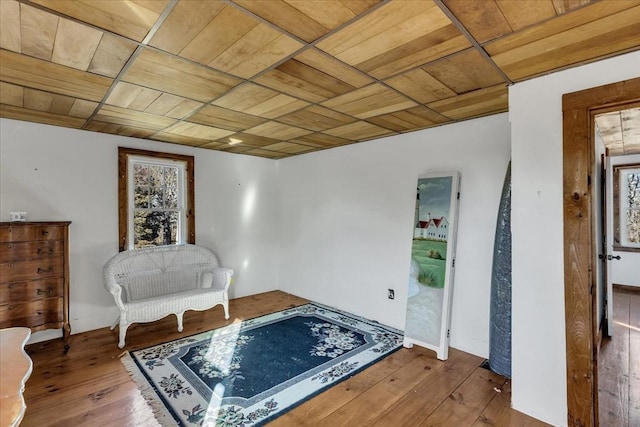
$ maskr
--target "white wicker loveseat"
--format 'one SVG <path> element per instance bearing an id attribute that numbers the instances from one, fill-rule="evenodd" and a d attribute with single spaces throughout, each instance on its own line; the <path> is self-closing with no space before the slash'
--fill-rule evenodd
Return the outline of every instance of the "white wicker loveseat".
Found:
<path id="1" fill-rule="evenodd" d="M 128 250 L 121 252 L 110 259 L 105 265 L 103 271 L 105 288 L 112 294 L 121 314 L 111 327 L 112 331 L 119 323 L 119 347 L 124 348 L 127 328 L 133 323 L 155 321 L 171 314 L 177 315 L 178 331 L 183 331 L 183 313 L 188 310 L 205 310 L 220 304 L 224 307 L 225 319 L 229 319 L 228 306 L 228 289 L 233 273 L 231 269 L 219 267 L 216 255 L 207 248 L 194 245 L 172 245 Z"/>

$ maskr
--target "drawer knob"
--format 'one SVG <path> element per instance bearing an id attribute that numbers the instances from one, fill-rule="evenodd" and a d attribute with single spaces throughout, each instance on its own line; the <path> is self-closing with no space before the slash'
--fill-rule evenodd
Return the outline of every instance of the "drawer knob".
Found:
<path id="1" fill-rule="evenodd" d="M 50 233 L 46 230 L 43 230 L 42 233 L 43 236 L 46 236 Z"/>
<path id="2" fill-rule="evenodd" d="M 37 274 L 42 274 L 49 273 L 53 272 L 53 268 L 51 267 L 50 267 L 46 269 L 38 268 L 37 270 Z"/>
<path id="3" fill-rule="evenodd" d="M 45 290 L 41 289 L 37 289 L 37 295 L 41 295 L 45 294 L 50 296 L 51 295 L 53 294 L 53 289 L 49 287 Z"/>

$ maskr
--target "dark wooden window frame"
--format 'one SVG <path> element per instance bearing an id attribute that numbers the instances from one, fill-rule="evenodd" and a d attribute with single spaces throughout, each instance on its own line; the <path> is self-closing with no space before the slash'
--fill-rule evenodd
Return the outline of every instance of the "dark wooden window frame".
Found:
<path id="1" fill-rule="evenodd" d="M 144 156 L 164 160 L 168 160 L 181 161 L 186 163 L 185 176 L 186 174 L 186 212 L 187 228 L 186 239 L 187 243 L 195 244 L 195 204 L 194 157 L 192 156 L 136 149 L 124 147 L 118 147 L 118 194 L 119 228 L 119 250 L 123 251 L 127 249 L 128 218 L 128 169 L 127 165 L 129 156 Z"/>
<path id="2" fill-rule="evenodd" d="M 627 108 L 631 104 L 640 103 L 640 78 L 628 80 L 564 95 L 562 100 L 563 110 L 563 194 L 564 250 L 565 323 L 566 345 L 568 426 L 598 426 L 597 343 L 598 327 L 597 323 L 595 290 L 595 274 L 596 251 L 594 245 L 595 224 L 592 202 L 595 191 L 600 191 L 591 186 L 595 157 L 595 115 Z"/>

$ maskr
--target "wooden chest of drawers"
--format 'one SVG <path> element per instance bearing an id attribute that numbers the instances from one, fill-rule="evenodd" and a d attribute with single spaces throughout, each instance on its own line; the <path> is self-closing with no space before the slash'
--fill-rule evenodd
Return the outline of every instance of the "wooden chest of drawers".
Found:
<path id="1" fill-rule="evenodd" d="M 69 348 L 68 342 L 70 333 L 69 316 L 69 264 L 68 260 L 69 244 L 68 230 L 70 222 L 1 222 L 0 227 L 0 328 L 19 327 L 27 327 L 34 331 L 53 328 L 62 328 L 65 351 Z"/>

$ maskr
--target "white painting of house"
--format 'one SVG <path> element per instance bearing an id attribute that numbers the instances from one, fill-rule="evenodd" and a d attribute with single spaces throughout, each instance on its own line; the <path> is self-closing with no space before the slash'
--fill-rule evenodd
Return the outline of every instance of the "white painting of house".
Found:
<path id="1" fill-rule="evenodd" d="M 446 241 L 448 238 L 449 223 L 446 217 L 434 218 L 433 219 L 429 213 L 427 220 L 423 221 L 417 221 L 414 234 L 414 238 L 426 238 Z"/>

